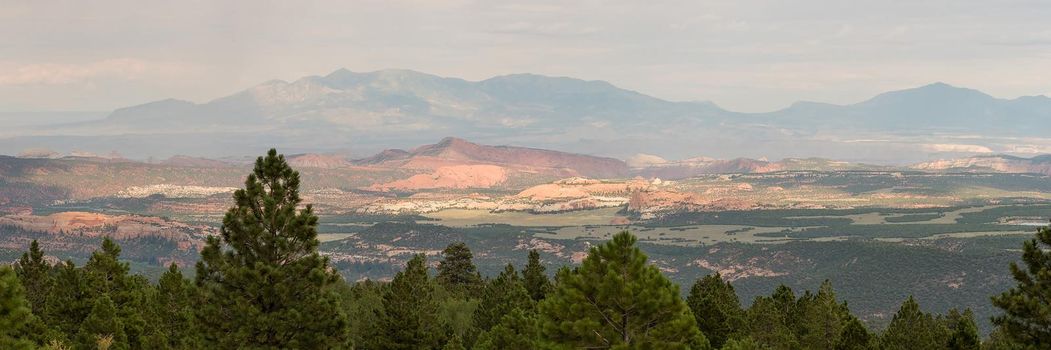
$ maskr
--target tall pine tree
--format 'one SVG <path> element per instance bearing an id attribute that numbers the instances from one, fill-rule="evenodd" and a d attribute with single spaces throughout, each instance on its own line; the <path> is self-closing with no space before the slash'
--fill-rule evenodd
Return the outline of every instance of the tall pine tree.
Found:
<path id="1" fill-rule="evenodd" d="M 708 275 L 695 282 L 686 300 L 687 304 L 692 311 L 700 330 L 709 340 L 714 348 L 720 348 L 730 338 L 733 333 L 745 331 L 744 312 L 740 305 L 738 297 L 729 281 L 724 281 L 719 273 Z"/>
<path id="2" fill-rule="evenodd" d="M 799 348 L 795 333 L 786 320 L 786 313 L 778 307 L 784 304 L 776 302 L 772 297 L 756 297 L 746 314 L 750 337 L 765 348 L 783 350 Z M 794 300 L 790 303 L 794 305 Z"/>
<path id="3" fill-rule="evenodd" d="M 476 296 L 482 287 L 482 281 L 477 269 L 472 260 L 473 255 L 468 247 L 462 241 L 457 243 L 449 244 L 443 251 L 443 260 L 439 261 L 438 270 L 436 281 L 449 291 L 461 297 L 469 297 Z"/>
<path id="4" fill-rule="evenodd" d="M 46 314 L 45 308 L 46 304 L 46 299 L 50 294 L 54 283 L 54 279 L 51 273 L 52 266 L 44 259 L 44 253 L 41 249 L 37 240 L 33 240 L 30 246 L 30 250 L 23 254 L 15 266 L 15 270 L 20 280 L 26 291 L 27 299 L 34 315 L 42 315 Z"/>
<path id="5" fill-rule="evenodd" d="M 425 257 L 421 254 L 416 256 L 408 262 L 404 271 L 398 273 L 391 282 L 383 298 L 383 326 L 379 335 L 371 339 L 370 349 L 411 350 L 437 349 L 443 340 L 442 330 L 437 319 L 438 309 L 438 302 L 435 298 L 435 288 L 428 275 Z"/>
<path id="6" fill-rule="evenodd" d="M 974 316 L 973 311 L 968 309 L 961 313 L 955 308 L 950 310 L 946 318 L 946 325 L 951 332 L 947 348 L 951 350 L 977 350 L 981 348 L 981 342 Z"/>
<path id="7" fill-rule="evenodd" d="M 880 339 L 881 348 L 887 350 L 932 349 L 946 348 L 948 342 L 949 334 L 949 329 L 931 315 L 922 311 L 913 297 L 909 296 L 894 316 L 890 324 Z"/>
<path id="8" fill-rule="evenodd" d="M 196 283 L 204 297 L 204 302 L 198 310 L 198 317 L 205 339 L 211 347 L 275 349 L 282 348 L 325 349 L 343 345 L 347 337 L 347 322 L 332 287 L 341 280 L 329 266 L 327 259 L 318 254 L 317 225 L 319 220 L 309 204 L 300 210 L 300 175 L 290 167 L 283 156 L 271 149 L 266 156 L 257 158 L 253 172 L 247 177 L 244 188 L 234 192 L 235 205 L 225 214 L 219 237 L 209 237 L 197 266 Z"/>
<path id="9" fill-rule="evenodd" d="M 636 238 L 627 231 L 614 236 L 611 241 L 591 249 L 588 256 L 576 270 L 560 270 L 555 290 L 540 304 L 542 335 L 556 348 L 623 349 L 708 349 L 709 345 L 703 334 L 698 330 L 692 314 L 680 296 L 678 287 L 670 282 L 656 267 L 647 264 L 647 258 L 636 245 Z"/>
<path id="10" fill-rule="evenodd" d="M 25 297 L 24 291 L 15 272 L 8 267 L 0 266 L 0 349 L 25 350 L 35 348 L 23 333 L 24 328 L 31 320 L 32 316 L 29 304 Z"/>
<path id="11" fill-rule="evenodd" d="M 533 300 L 538 302 L 545 298 L 546 294 L 551 290 L 551 283 L 540 260 L 540 256 L 538 251 L 534 249 L 529 251 L 527 264 L 522 272 L 523 278 L 523 283 L 530 296 Z"/>
<path id="12" fill-rule="evenodd" d="M 851 316 L 845 304 L 838 304 L 830 281 L 825 280 L 816 295 L 810 296 L 809 294 L 800 299 L 801 332 L 799 337 L 801 345 L 808 349 L 823 349 L 830 350 L 835 349 L 843 332 L 844 326 Z"/>
<path id="13" fill-rule="evenodd" d="M 494 326 L 507 314 L 513 310 L 517 309 L 531 312 L 534 307 L 534 303 L 519 278 L 517 272 L 512 265 L 508 264 L 502 273 L 487 284 L 482 294 L 481 301 L 474 314 L 475 325 L 483 331 L 488 330 Z"/>
<path id="14" fill-rule="evenodd" d="M 1010 265 L 1010 270 L 1018 285 L 992 299 L 993 304 L 1003 310 L 1003 315 L 993 317 L 993 323 L 999 326 L 1006 338 L 1018 344 L 1027 344 L 1037 348 L 1051 348 L 1051 276 L 1051 238 L 1051 228 L 1045 227 L 1038 231 L 1035 238 L 1024 243 L 1022 257 L 1024 268 L 1013 262 Z"/>
<path id="15" fill-rule="evenodd" d="M 108 295 L 101 295 L 95 299 L 94 305 L 90 313 L 81 325 L 77 337 L 76 348 L 79 350 L 92 350 L 96 348 L 101 339 L 109 338 L 113 341 L 109 348 L 113 350 L 117 350 L 130 349 L 126 333 L 121 319 L 117 313 L 117 309 L 113 302 Z"/>
<path id="16" fill-rule="evenodd" d="M 43 318 L 46 324 L 60 333 L 66 335 L 73 335 L 77 333 L 81 323 L 88 315 L 93 307 L 92 295 L 89 290 L 88 284 L 82 271 L 74 265 L 73 261 L 66 261 L 65 263 L 55 266 L 55 284 L 51 294 L 46 302 L 46 313 Z"/>
<path id="17" fill-rule="evenodd" d="M 194 313 L 197 295 L 194 285 L 183 276 L 177 265 L 172 263 L 167 271 L 160 277 L 153 299 L 150 304 L 153 308 L 154 322 L 166 348 L 171 349 L 193 349 L 201 347 L 199 333 Z"/>

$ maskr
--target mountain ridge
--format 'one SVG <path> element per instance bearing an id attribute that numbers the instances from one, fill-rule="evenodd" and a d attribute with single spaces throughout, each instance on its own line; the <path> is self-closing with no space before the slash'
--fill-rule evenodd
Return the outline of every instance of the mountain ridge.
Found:
<path id="1" fill-rule="evenodd" d="M 14 154 L 28 148 L 50 148 L 64 153 L 87 143 L 90 152 L 105 153 L 114 150 L 140 158 L 182 155 L 219 157 L 244 155 L 243 150 L 277 147 L 312 153 L 354 147 L 369 152 L 428 142 L 448 135 L 525 147 L 571 150 L 577 153 L 624 157 L 641 152 L 679 159 L 702 152 L 722 158 L 761 158 L 817 157 L 842 159 L 863 153 L 875 161 L 898 164 L 926 160 L 940 149 L 965 150 L 979 147 L 928 147 L 923 144 L 956 144 L 955 136 L 981 135 L 965 141 L 1000 153 L 1018 149 L 1046 149 L 1051 141 L 1041 137 L 1051 133 L 1051 97 L 1033 96 L 1002 100 L 976 90 L 938 83 L 880 94 L 861 102 L 844 105 L 800 101 L 780 110 L 763 113 L 736 113 L 706 101 L 675 102 L 618 87 L 606 81 L 528 74 L 509 74 L 473 81 L 406 70 L 386 70 L 360 73 L 341 68 L 326 75 L 307 76 L 289 82 L 273 80 L 202 103 L 168 99 L 117 109 L 100 121 L 37 128 L 0 140 L 0 152 Z M 1039 144 L 1011 145 L 1022 136 Z M 885 141 L 857 143 L 855 139 Z"/>

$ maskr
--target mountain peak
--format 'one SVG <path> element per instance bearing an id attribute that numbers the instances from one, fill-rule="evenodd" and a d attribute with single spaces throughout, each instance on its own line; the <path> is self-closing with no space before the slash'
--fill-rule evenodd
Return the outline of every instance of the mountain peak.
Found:
<path id="1" fill-rule="evenodd" d="M 936 82 L 924 86 L 913 88 L 888 92 L 878 95 L 867 101 L 860 103 L 862 104 L 915 102 L 914 103 L 929 105 L 943 103 L 957 104 L 962 102 L 971 101 L 980 101 L 995 100 L 995 98 L 977 90 L 966 88 L 957 87 L 943 82 Z"/>

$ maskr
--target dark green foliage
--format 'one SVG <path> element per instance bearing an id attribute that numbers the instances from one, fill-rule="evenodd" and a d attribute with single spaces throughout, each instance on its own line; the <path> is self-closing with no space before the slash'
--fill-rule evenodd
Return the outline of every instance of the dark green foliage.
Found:
<path id="1" fill-rule="evenodd" d="M 52 268 L 44 258 L 44 253 L 41 249 L 37 240 L 33 240 L 30 246 L 30 250 L 24 253 L 15 266 L 15 270 L 26 292 L 26 296 L 34 315 L 45 315 L 46 298 L 50 295 L 54 283 L 54 279 L 50 272 Z"/>
<path id="2" fill-rule="evenodd" d="M 538 348 L 538 339 L 540 338 L 538 322 L 535 313 L 524 311 L 520 309 L 515 309 L 502 317 L 499 323 L 491 329 L 480 336 L 478 341 L 475 345 L 474 350 L 530 350 Z"/>
<path id="3" fill-rule="evenodd" d="M 840 337 L 847 322 L 852 318 L 846 305 L 838 303 L 830 281 L 826 280 L 822 284 L 817 294 L 813 295 L 807 294 L 801 297 L 798 303 L 801 329 L 799 335 L 800 343 L 804 348 L 813 349 L 834 349 L 840 342 Z"/>
<path id="4" fill-rule="evenodd" d="M 523 278 L 523 283 L 530 296 L 533 300 L 538 302 L 544 298 L 551 288 L 551 283 L 545 271 L 545 267 L 541 263 L 539 253 L 534 249 L 529 252 L 527 265 L 522 272 Z"/>
<path id="5" fill-rule="evenodd" d="M 0 349 L 25 350 L 32 349 L 33 345 L 23 333 L 32 318 L 30 306 L 25 297 L 25 291 L 21 285 L 18 277 L 14 271 L 8 267 L 0 266 Z"/>
<path id="6" fill-rule="evenodd" d="M 795 302 L 794 296 L 788 296 L 791 300 L 784 304 L 771 297 L 757 297 L 746 313 L 749 337 L 767 349 L 791 349 L 798 348 L 798 341 L 792 327 L 788 323 L 789 312 L 784 307 L 794 308 Z M 788 293 L 792 293 L 789 288 Z"/>
<path id="7" fill-rule="evenodd" d="M 371 340 L 376 342 L 367 347 L 371 349 L 412 350 L 438 348 L 442 340 L 441 328 L 437 319 L 438 311 L 438 302 L 435 298 L 435 288 L 427 273 L 426 260 L 423 255 L 416 255 L 407 265 L 404 271 L 398 273 L 392 281 L 383 298 L 383 316 L 381 333 Z"/>
<path id="8" fill-rule="evenodd" d="M 719 273 L 708 275 L 697 281 L 692 287 L 686 301 L 692 312 L 700 330 L 709 340 L 713 348 L 721 348 L 734 332 L 745 332 L 744 312 L 741 308 L 740 303 L 732 285 L 728 281 L 724 281 Z"/>
<path id="9" fill-rule="evenodd" d="M 158 283 L 156 292 L 150 305 L 152 306 L 156 331 L 151 336 L 154 347 L 159 346 L 169 349 L 189 349 L 200 348 L 200 334 L 194 314 L 194 308 L 197 298 L 196 288 L 190 281 L 184 278 L 177 265 L 173 263 L 161 277 Z"/>
<path id="10" fill-rule="evenodd" d="M 113 342 L 110 348 L 115 350 L 130 349 L 125 331 L 124 326 L 119 316 L 115 305 L 108 295 L 102 295 L 96 299 L 91 311 L 82 324 L 77 335 L 76 348 L 86 350 L 92 350 L 96 348 L 100 338 L 111 337 Z"/>
<path id="11" fill-rule="evenodd" d="M 70 260 L 60 265 L 55 266 L 55 283 L 53 292 L 46 301 L 46 313 L 44 317 L 45 323 L 62 334 L 73 335 L 77 333 L 81 323 L 89 314 L 94 304 L 84 275 Z"/>
<path id="12" fill-rule="evenodd" d="M 463 242 L 449 244 L 443 251 L 443 260 L 439 262 L 436 281 L 445 288 L 457 295 L 466 296 L 475 296 L 480 290 L 482 286 L 481 278 L 472 260 L 472 254 L 469 248 Z"/>
<path id="13" fill-rule="evenodd" d="M 636 246 L 636 238 L 626 231 L 614 236 L 611 241 L 592 248 L 580 267 L 572 271 L 560 270 L 554 291 L 540 304 L 541 333 L 555 348 L 632 349 L 705 349 L 709 347 L 708 341 L 698 330 L 689 309 L 680 297 L 678 287 L 665 278 L 656 267 L 647 264 L 647 257 Z"/>
<path id="14" fill-rule="evenodd" d="M 876 348 L 875 338 L 857 318 L 852 317 L 845 325 L 835 347 L 836 350 L 868 350 Z"/>
<path id="15" fill-rule="evenodd" d="M 981 350 L 1020 350 L 1024 348 L 1021 344 L 1016 343 L 1005 335 L 1001 328 L 998 328 L 993 331 L 986 340 L 981 345 Z"/>
<path id="16" fill-rule="evenodd" d="M 943 348 L 947 345 L 949 337 L 949 329 L 931 315 L 920 310 L 919 305 L 911 295 L 902 305 L 900 309 L 894 316 L 889 326 L 881 338 L 880 343 L 882 349 L 891 350 L 926 349 L 934 349 Z"/>
<path id="17" fill-rule="evenodd" d="M 718 349 L 725 350 L 760 350 L 764 348 L 760 343 L 750 338 L 736 338 L 728 340 L 722 347 Z"/>
<path id="18" fill-rule="evenodd" d="M 1051 245 L 1051 228 L 1044 227 L 1038 231 L 1035 239 L 1024 242 L 1022 257 L 1024 267 L 1012 262 L 1010 266 L 1010 271 L 1018 285 L 998 296 L 992 298 L 993 305 L 1003 310 L 1003 314 L 993 318 L 993 322 L 1000 327 L 1005 337 L 1019 344 L 1026 344 L 1034 348 L 1051 348 L 1051 252 L 1046 251 Z"/>
<path id="19" fill-rule="evenodd" d="M 384 297 L 387 285 L 368 280 L 350 285 L 344 285 L 339 288 L 349 321 L 349 342 L 352 348 L 364 348 L 368 341 L 381 333 L 382 321 L 385 317 L 384 306 Z"/>
<path id="20" fill-rule="evenodd" d="M 483 293 L 480 304 L 474 314 L 475 325 L 484 332 L 495 326 L 507 314 L 515 309 L 533 311 L 534 303 L 520 280 L 517 272 L 512 265 L 508 264 L 503 272 L 487 284 Z"/>
<path id="21" fill-rule="evenodd" d="M 977 350 L 981 348 L 981 344 L 977 326 L 975 321 L 973 313 L 969 308 L 962 313 L 955 309 L 951 309 L 946 318 L 946 325 L 951 332 L 947 348 L 951 350 Z"/>
<path id="22" fill-rule="evenodd" d="M 275 150 L 271 149 L 266 157 L 258 157 L 253 173 L 246 178 L 245 188 L 234 192 L 235 207 L 230 208 L 224 218 L 219 237 L 209 237 L 197 266 L 196 283 L 205 301 L 198 310 L 197 316 L 207 346 L 222 348 L 290 348 L 325 349 L 344 344 L 347 336 L 347 322 L 332 288 L 340 278 L 328 268 L 328 260 L 317 253 L 318 242 L 316 228 L 318 219 L 309 204 L 299 211 L 299 176 Z"/>
<path id="23" fill-rule="evenodd" d="M 450 339 L 450 341 L 446 343 L 442 350 L 465 350 L 462 338 L 458 336 L 455 336 Z"/>
<path id="24" fill-rule="evenodd" d="M 464 344 L 471 344 L 475 339 L 479 331 L 474 322 L 474 316 L 479 308 L 479 300 L 472 298 L 466 299 L 459 295 L 452 295 L 438 286 L 436 296 L 439 301 L 438 321 L 442 327 L 442 332 L 448 337 L 459 337 Z"/>

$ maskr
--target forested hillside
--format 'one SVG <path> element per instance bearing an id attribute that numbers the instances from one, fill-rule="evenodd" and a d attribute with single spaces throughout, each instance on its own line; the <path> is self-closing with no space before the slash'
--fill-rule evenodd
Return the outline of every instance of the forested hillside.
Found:
<path id="1" fill-rule="evenodd" d="M 852 313 L 850 305 L 836 297 L 835 281 L 825 281 L 816 291 L 794 290 L 782 284 L 744 308 L 731 282 L 714 273 L 680 288 L 646 257 L 632 232 L 622 232 L 592 247 L 578 266 L 547 266 L 534 249 L 523 266 L 508 265 L 496 276 L 482 276 L 475 264 L 470 246 L 451 241 L 436 262 L 418 254 L 388 281 L 346 281 L 336 272 L 328 258 L 318 253 L 318 218 L 311 205 L 300 203 L 300 177 L 275 150 L 258 159 L 243 188 L 234 192 L 235 205 L 226 212 L 219 234 L 208 238 L 191 280 L 173 263 L 155 284 L 142 275 L 132 274 L 119 246 L 107 237 L 84 265 L 49 262 L 36 241 L 13 267 L 0 267 L 0 349 L 651 349 L 1043 349 L 1051 346 L 1051 252 L 1051 229 L 1045 228 L 1022 247 L 1023 265 L 996 267 L 1015 278 L 1017 286 L 990 301 L 1003 312 L 992 320 L 998 328 L 989 336 L 979 334 L 974 314 L 968 309 L 953 309 L 944 314 L 924 313 L 913 296 L 902 295 L 902 305 L 885 329 L 871 329 Z"/>

